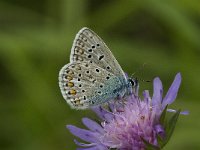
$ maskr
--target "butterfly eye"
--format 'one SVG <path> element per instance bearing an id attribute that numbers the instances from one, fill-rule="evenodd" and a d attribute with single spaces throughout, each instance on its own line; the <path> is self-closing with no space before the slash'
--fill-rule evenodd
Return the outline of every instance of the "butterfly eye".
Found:
<path id="1" fill-rule="evenodd" d="M 92 49 L 89 49 L 88 52 L 92 52 Z"/>
<path id="2" fill-rule="evenodd" d="M 129 81 L 133 87 L 135 87 L 137 83 L 136 82 L 136 81 L 130 78 Z"/>

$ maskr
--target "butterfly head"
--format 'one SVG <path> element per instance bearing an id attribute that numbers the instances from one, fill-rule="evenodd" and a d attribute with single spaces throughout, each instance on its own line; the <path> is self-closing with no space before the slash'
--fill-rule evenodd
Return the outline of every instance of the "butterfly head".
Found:
<path id="1" fill-rule="evenodd" d="M 128 80 L 133 88 L 138 86 L 138 79 L 136 78 L 129 78 Z"/>
<path id="2" fill-rule="evenodd" d="M 137 78 L 129 78 L 128 81 L 129 92 L 127 93 L 131 94 L 132 93 L 137 94 L 137 92 L 139 88 L 139 83 Z"/>

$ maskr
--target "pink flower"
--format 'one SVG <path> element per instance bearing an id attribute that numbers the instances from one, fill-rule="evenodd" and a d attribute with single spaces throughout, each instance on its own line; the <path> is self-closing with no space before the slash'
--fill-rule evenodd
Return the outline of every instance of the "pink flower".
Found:
<path id="1" fill-rule="evenodd" d="M 166 145 L 170 138 L 172 134 L 175 127 L 176 122 L 178 118 L 180 111 L 173 110 L 169 109 L 169 111 L 176 112 L 168 122 L 166 123 L 165 115 L 167 110 L 167 106 L 174 102 L 176 98 L 181 81 L 181 76 L 179 72 L 175 78 L 165 97 L 163 99 L 163 90 L 162 83 L 159 78 L 155 78 L 153 82 L 154 91 L 152 98 L 150 96 L 147 90 L 143 92 L 143 99 L 133 94 L 125 98 L 121 101 L 114 102 L 109 104 L 109 110 L 104 108 L 100 106 L 93 108 L 94 112 L 99 116 L 101 120 L 100 124 L 88 118 L 83 118 L 82 123 L 90 130 L 81 129 L 72 125 L 67 126 L 71 133 L 83 140 L 90 143 L 88 144 L 81 143 L 75 140 L 75 143 L 83 148 L 78 148 L 78 150 L 109 150 L 110 148 L 122 150 L 143 150 L 147 148 L 160 149 Z M 183 114 L 187 114 L 187 112 L 180 112 Z"/>

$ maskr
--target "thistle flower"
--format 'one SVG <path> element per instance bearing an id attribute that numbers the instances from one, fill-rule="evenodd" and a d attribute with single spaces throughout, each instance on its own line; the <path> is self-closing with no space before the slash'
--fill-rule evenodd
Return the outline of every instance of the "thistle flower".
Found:
<path id="1" fill-rule="evenodd" d="M 167 109 L 168 105 L 174 102 L 181 82 L 181 76 L 179 72 L 175 78 L 165 97 L 162 97 L 163 93 L 163 89 L 161 80 L 158 77 L 154 79 L 153 84 L 153 94 L 152 99 L 147 90 L 143 92 L 143 99 L 135 95 L 131 95 L 127 97 L 120 103 L 113 102 L 109 104 L 109 109 L 106 109 L 101 106 L 92 109 L 98 115 L 101 120 L 100 124 L 88 118 L 83 118 L 82 121 L 83 123 L 89 130 L 79 128 L 72 125 L 67 125 L 67 127 L 71 133 L 83 140 L 89 143 L 89 144 L 82 143 L 74 140 L 76 144 L 83 148 L 77 148 L 77 150 L 107 150 L 111 149 L 128 150 L 134 150 L 155 149 L 160 149 L 166 145 L 170 138 L 172 134 L 177 120 L 180 113 L 187 114 L 187 112 L 182 112 L 170 109 Z M 165 116 L 167 110 L 175 113 L 168 122 Z"/>

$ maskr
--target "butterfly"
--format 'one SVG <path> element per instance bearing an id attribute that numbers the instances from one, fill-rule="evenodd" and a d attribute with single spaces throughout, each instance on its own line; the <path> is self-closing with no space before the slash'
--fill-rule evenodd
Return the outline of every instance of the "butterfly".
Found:
<path id="1" fill-rule="evenodd" d="M 132 93 L 134 88 L 138 85 L 137 79 L 132 78 L 128 78 L 115 58 L 109 49 L 100 37 L 94 32 L 88 28 L 84 26 L 77 34 L 74 40 L 71 50 L 70 59 L 70 63 L 66 64 L 59 72 L 59 86 L 62 94 L 64 98 L 71 107 L 75 109 L 85 109 L 94 106 L 100 105 L 104 103 L 108 102 L 114 99 L 118 99 L 123 97 Z"/>

